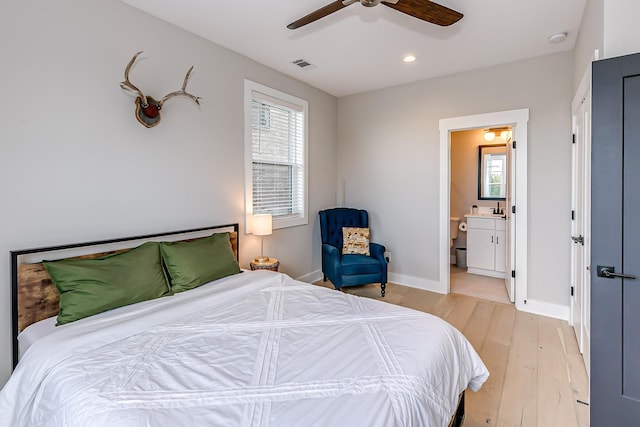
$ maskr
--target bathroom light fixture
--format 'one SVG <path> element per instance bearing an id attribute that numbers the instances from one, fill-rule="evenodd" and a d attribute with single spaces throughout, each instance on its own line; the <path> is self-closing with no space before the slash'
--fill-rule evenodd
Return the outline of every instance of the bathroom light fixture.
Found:
<path id="1" fill-rule="evenodd" d="M 493 141 L 496 137 L 496 135 L 499 135 L 501 139 L 505 141 L 509 139 L 511 135 L 511 129 L 508 127 L 501 127 L 499 128 L 492 128 L 484 130 L 484 140 L 489 142 Z"/>
<path id="2" fill-rule="evenodd" d="M 403 58 L 403 62 L 407 63 L 411 63 L 415 61 L 416 59 L 417 58 L 413 55 L 407 55 Z"/>
<path id="3" fill-rule="evenodd" d="M 485 130 L 484 133 L 484 140 L 490 142 L 494 140 L 496 135 L 494 134 L 496 133 L 491 130 Z"/>
<path id="4" fill-rule="evenodd" d="M 559 33 L 554 33 L 548 36 L 548 41 L 551 43 L 558 43 L 564 41 L 567 37 L 568 33 L 566 32 L 557 32 Z"/>

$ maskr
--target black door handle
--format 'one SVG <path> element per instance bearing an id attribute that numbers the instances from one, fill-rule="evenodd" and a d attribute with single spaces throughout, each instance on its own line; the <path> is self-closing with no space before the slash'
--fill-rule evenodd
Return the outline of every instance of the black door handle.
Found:
<path id="1" fill-rule="evenodd" d="M 619 273 L 615 273 L 614 267 L 610 266 L 597 266 L 597 277 L 612 278 L 610 279 L 617 278 L 631 279 L 635 280 L 637 276 L 627 274 Z"/>

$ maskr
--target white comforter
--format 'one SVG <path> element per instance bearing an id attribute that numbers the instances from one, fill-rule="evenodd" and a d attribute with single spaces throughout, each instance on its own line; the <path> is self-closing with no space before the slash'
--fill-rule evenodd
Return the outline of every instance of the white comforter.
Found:
<path id="1" fill-rule="evenodd" d="M 476 391 L 488 377 L 488 371 L 466 338 L 448 323 L 428 314 L 295 281 L 286 275 L 265 271 L 238 274 L 174 296 L 128 306 L 56 328 L 54 332 L 31 345 L 0 395 L 0 425 L 5 426 L 307 426 L 446 426 L 456 406 L 458 394 L 467 387 Z"/>

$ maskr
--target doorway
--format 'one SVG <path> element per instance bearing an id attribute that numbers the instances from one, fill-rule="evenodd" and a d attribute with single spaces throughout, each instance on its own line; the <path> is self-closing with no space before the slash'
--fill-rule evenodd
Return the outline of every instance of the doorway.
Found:
<path id="1" fill-rule="evenodd" d="M 515 185 L 515 191 L 510 205 L 504 208 L 514 212 L 512 219 L 515 242 L 512 246 L 509 258 L 512 283 L 514 300 L 517 309 L 523 309 L 527 299 L 527 165 L 527 129 L 529 114 L 529 109 L 522 109 L 444 119 L 439 121 L 440 138 L 440 162 L 441 166 L 440 185 L 440 280 L 443 291 L 450 292 L 450 247 L 449 243 L 450 211 L 450 191 L 451 133 L 457 131 L 489 127 L 494 128 L 508 126 L 513 129 L 512 139 L 516 144 L 515 173 L 511 174 Z"/>
<path id="2" fill-rule="evenodd" d="M 450 263 L 450 292 L 502 303 L 513 303 L 513 280 L 510 275 L 511 253 L 510 237 L 515 235 L 511 231 L 510 195 L 513 185 L 509 182 L 512 175 L 511 161 L 516 159 L 511 155 L 512 147 L 512 128 L 507 126 L 498 128 L 483 128 L 453 131 L 450 135 L 450 213 L 451 217 L 450 232 Z"/>

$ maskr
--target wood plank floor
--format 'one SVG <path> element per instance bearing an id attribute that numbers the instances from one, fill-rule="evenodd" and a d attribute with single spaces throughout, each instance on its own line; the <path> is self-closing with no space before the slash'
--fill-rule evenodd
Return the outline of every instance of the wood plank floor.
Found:
<path id="1" fill-rule="evenodd" d="M 514 306 L 456 294 L 444 295 L 389 283 L 384 301 L 434 314 L 446 320 L 462 332 L 472 344 L 490 371 L 490 377 L 478 393 L 468 392 L 466 398 L 466 413 L 464 427 L 488 426 L 512 427 L 516 426 L 547 427 L 589 427 L 589 407 L 585 404 L 589 401 L 586 371 L 579 352 L 573 329 L 564 321 L 517 311 Z M 345 288 L 345 292 L 361 296 L 380 299 L 379 284 Z M 315 284 L 332 288 L 330 282 Z"/>

